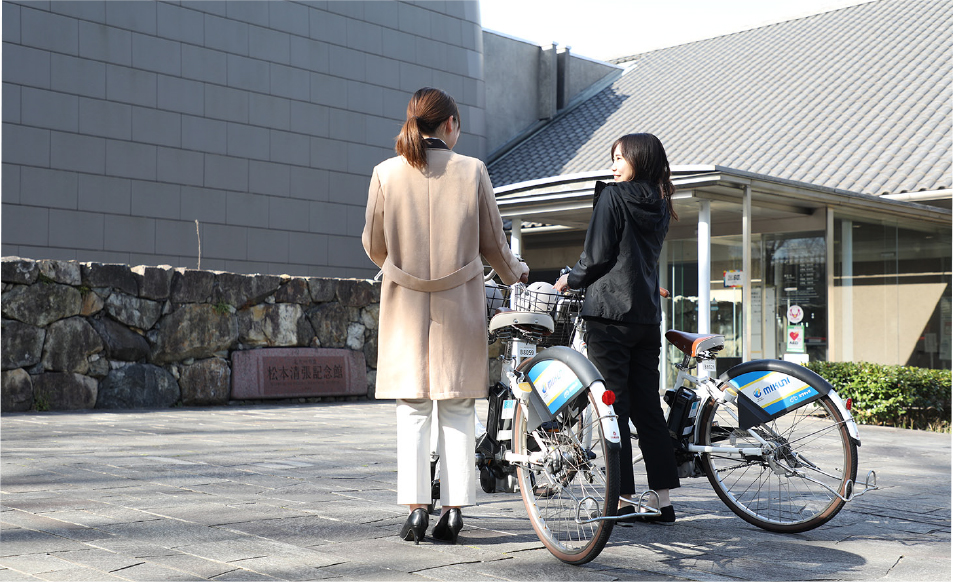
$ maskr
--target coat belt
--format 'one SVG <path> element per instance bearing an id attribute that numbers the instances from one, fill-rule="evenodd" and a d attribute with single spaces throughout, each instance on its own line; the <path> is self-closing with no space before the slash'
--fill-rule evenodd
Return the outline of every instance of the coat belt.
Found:
<path id="1" fill-rule="evenodd" d="M 405 272 L 394 264 L 388 256 L 382 267 L 383 275 L 398 285 L 413 290 L 423 292 L 434 292 L 445 291 L 462 285 L 477 276 L 483 274 L 483 265 L 479 254 L 475 259 L 463 267 L 443 277 L 436 279 L 422 279 Z"/>

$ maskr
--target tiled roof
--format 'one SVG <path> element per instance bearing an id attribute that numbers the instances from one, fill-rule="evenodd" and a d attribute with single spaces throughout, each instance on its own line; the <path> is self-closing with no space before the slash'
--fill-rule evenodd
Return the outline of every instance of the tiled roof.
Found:
<path id="1" fill-rule="evenodd" d="M 953 37 L 953 3 L 949 0 L 878 0 L 853 7 L 633 56 L 630 70 L 608 88 L 561 116 L 489 165 L 494 187 L 553 176 L 609 168 L 609 145 L 620 135 L 633 132 L 654 132 L 665 144 L 671 165 L 713 164 L 766 175 L 868 194 L 950 189 L 953 142 L 951 131 L 951 72 Z"/>

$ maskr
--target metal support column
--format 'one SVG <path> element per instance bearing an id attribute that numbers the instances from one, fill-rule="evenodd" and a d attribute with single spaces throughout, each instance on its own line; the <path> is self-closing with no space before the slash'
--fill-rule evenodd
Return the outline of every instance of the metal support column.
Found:
<path id="1" fill-rule="evenodd" d="M 711 332 L 710 320 L 711 316 L 710 284 L 711 280 L 711 233 L 710 200 L 701 199 L 699 203 L 698 232 L 697 244 L 698 248 L 698 313 L 698 334 L 707 334 Z M 701 377 L 715 375 L 714 360 L 707 360 L 698 366 L 697 375 Z"/>
<path id="2" fill-rule="evenodd" d="M 710 301 L 711 262 L 710 252 L 711 248 L 710 201 L 702 199 L 699 204 L 697 246 L 698 264 L 698 334 L 705 334 L 710 333 L 710 318 L 711 314 Z"/>
<path id="3" fill-rule="evenodd" d="M 743 309 L 743 361 L 750 361 L 752 356 L 752 345 L 753 315 L 751 273 L 752 264 L 751 249 L 751 186 L 746 184 L 744 193 L 743 208 L 743 263 L 742 267 L 743 271 L 742 305 Z"/>

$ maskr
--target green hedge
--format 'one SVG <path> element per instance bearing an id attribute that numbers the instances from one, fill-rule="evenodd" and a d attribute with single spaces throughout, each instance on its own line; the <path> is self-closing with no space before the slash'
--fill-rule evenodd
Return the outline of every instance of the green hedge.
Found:
<path id="1" fill-rule="evenodd" d="M 851 398 L 853 402 L 852 412 L 857 422 L 898 427 L 950 431 L 951 418 L 951 371 L 875 364 L 866 362 L 826 362 L 818 361 L 807 364 L 808 368 L 828 380 L 843 399 Z"/>

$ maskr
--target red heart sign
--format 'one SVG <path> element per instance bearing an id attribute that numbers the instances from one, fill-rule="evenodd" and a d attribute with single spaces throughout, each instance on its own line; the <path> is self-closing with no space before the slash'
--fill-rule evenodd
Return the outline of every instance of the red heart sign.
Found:
<path id="1" fill-rule="evenodd" d="M 798 339 L 799 335 L 799 333 L 795 331 L 793 331 L 789 333 L 789 334 L 792 341 L 796 341 Z"/>

